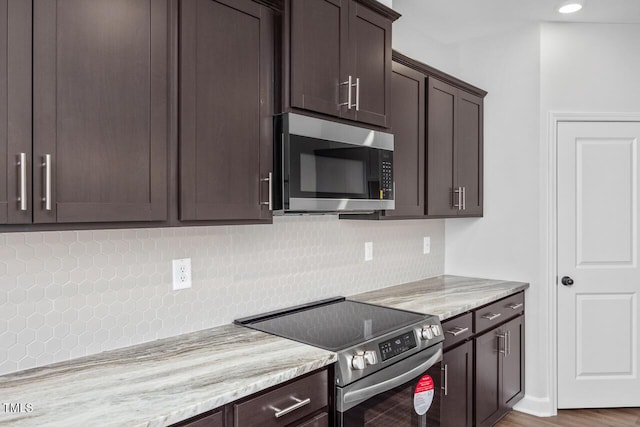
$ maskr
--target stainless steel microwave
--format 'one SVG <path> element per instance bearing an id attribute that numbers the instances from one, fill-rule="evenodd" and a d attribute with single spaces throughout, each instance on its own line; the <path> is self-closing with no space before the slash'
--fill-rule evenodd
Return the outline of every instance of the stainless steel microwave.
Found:
<path id="1" fill-rule="evenodd" d="M 394 209 L 394 173 L 393 158 L 394 138 L 392 134 L 291 113 L 276 116 L 275 123 L 273 194 L 273 209 L 275 214 L 296 213 L 357 213 Z"/>

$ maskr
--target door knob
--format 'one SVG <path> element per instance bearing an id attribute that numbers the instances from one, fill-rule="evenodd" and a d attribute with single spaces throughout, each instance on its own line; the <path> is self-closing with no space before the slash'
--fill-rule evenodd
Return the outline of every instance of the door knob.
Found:
<path id="1" fill-rule="evenodd" d="M 570 286 L 574 284 L 574 282 L 572 278 L 568 276 L 564 276 L 563 278 L 562 276 L 561 283 L 565 286 Z"/>

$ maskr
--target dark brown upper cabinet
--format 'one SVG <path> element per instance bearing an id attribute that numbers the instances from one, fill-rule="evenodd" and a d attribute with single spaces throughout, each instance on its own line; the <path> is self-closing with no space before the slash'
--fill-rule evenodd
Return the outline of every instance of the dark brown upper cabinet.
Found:
<path id="1" fill-rule="evenodd" d="M 32 147 L 31 124 L 32 117 L 31 90 L 31 53 L 32 35 L 31 31 L 32 7 L 30 1 L 20 1 L 0 0 L 0 164 L 5 166 L 5 172 L 0 174 L 0 224 L 22 224 L 31 222 L 33 202 L 32 193 Z"/>
<path id="2" fill-rule="evenodd" d="M 391 90 L 390 126 L 394 136 L 394 164 L 399 166 L 394 167 L 395 189 L 395 209 L 383 212 L 384 217 L 419 217 L 424 216 L 424 202 L 425 168 L 424 160 L 425 138 L 425 77 L 422 73 L 400 64 L 394 62 L 392 67 Z"/>
<path id="3" fill-rule="evenodd" d="M 450 218 L 466 216 L 483 216 L 483 99 L 486 92 L 463 81 L 394 51 L 392 68 L 389 122 L 394 138 L 395 209 L 367 215 L 344 215 L 340 218 L 355 219 L 401 219 Z"/>
<path id="4" fill-rule="evenodd" d="M 381 127 L 388 127 L 391 75 L 391 23 L 400 16 L 391 9 L 373 0 L 287 0 L 286 5 L 286 21 L 289 31 L 285 31 L 285 79 L 284 91 L 285 109 L 292 107 Z"/>
<path id="5" fill-rule="evenodd" d="M 162 221 L 167 219 L 168 118 L 168 14 L 167 0 L 142 1 L 120 0 L 99 0 L 88 2 L 81 0 L 35 0 L 33 4 L 33 171 L 33 217 L 35 223 L 107 222 L 130 221 Z"/>
<path id="6" fill-rule="evenodd" d="M 427 215 L 437 217 L 482 216 L 483 212 L 483 99 L 453 85 L 432 76 L 428 77 L 427 144 Z"/>
<path id="7" fill-rule="evenodd" d="M 183 0 L 181 4 L 180 25 L 180 220 L 216 220 L 258 222 L 270 219 L 268 181 L 272 167 L 272 139 L 274 44 L 274 11 L 250 0 Z"/>

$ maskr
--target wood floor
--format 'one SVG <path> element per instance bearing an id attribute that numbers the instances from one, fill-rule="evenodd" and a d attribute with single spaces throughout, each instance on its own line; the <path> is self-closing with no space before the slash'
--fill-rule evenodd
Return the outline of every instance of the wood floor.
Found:
<path id="1" fill-rule="evenodd" d="M 495 427 L 553 427 L 557 426 L 566 427 L 626 427 L 631 426 L 635 427 L 640 426 L 640 408 L 616 408 L 614 409 L 588 409 L 562 410 L 558 411 L 558 416 L 552 417 L 540 418 L 519 412 L 513 411 L 499 422 Z"/>

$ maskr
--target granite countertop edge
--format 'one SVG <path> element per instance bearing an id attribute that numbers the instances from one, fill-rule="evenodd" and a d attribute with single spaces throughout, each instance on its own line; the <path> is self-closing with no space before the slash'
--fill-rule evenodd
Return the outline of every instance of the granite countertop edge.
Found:
<path id="1" fill-rule="evenodd" d="M 443 275 L 354 295 L 347 297 L 351 300 L 422 313 L 436 315 L 443 321 L 527 289 L 530 283 L 516 281 L 487 279 L 449 275 Z"/>

